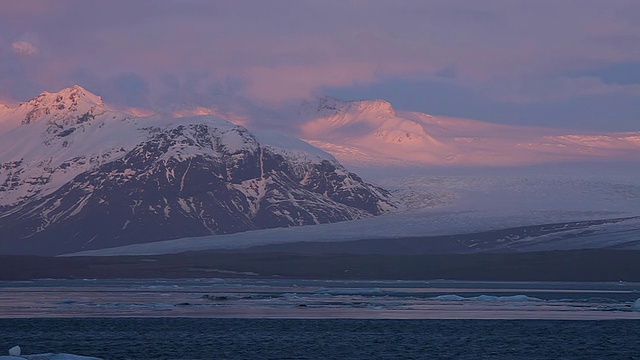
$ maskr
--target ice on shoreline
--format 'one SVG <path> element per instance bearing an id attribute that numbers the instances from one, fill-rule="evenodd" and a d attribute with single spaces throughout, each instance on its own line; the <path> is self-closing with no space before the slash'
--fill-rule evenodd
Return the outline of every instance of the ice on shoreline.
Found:
<path id="1" fill-rule="evenodd" d="M 49 353 L 43 354 L 24 355 L 18 356 L 0 356 L 0 360 L 104 360 L 100 358 L 76 355 L 61 353 L 57 354 Z"/>
<path id="2" fill-rule="evenodd" d="M 49 353 L 26 355 L 22 355 L 22 350 L 20 346 L 15 346 L 8 350 L 9 356 L 0 356 L 0 360 L 104 360 L 100 358 L 83 356 L 63 353 Z"/>
<path id="3" fill-rule="evenodd" d="M 437 296 L 433 298 L 434 300 L 455 301 L 483 301 L 488 302 L 492 301 L 505 302 L 516 302 L 535 301 L 539 301 L 541 302 L 545 300 L 525 295 L 496 296 L 490 295 L 482 295 L 470 297 L 464 297 L 457 295 L 453 294 L 451 295 L 443 295 Z"/>

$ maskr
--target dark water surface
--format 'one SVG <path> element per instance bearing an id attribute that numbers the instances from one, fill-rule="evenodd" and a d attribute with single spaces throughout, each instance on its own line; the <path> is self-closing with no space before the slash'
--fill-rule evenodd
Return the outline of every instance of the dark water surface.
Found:
<path id="1" fill-rule="evenodd" d="M 640 320 L 578 321 L 528 320 L 379 320 L 357 319 L 227 319 L 205 318 L 91 318 L 55 319 L 42 318 L 38 319 L 0 319 L 0 349 L 6 349 L 19 344 L 25 353 L 63 352 L 95 356 L 107 359 L 577 359 L 640 359 Z"/>

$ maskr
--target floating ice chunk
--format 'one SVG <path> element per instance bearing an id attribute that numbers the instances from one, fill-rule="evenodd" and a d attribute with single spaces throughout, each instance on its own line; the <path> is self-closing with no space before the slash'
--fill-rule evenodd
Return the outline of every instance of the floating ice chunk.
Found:
<path id="1" fill-rule="evenodd" d="M 317 291 L 317 293 L 332 295 L 379 295 L 385 292 L 380 288 L 364 288 L 352 289 L 346 288 L 344 289 L 322 289 Z"/>
<path id="2" fill-rule="evenodd" d="M 83 356 L 63 353 L 53 354 L 55 353 L 50 353 L 27 355 L 20 355 L 21 352 L 14 352 L 9 354 L 11 356 L 0 356 L 0 360 L 104 360 L 100 358 Z"/>
<path id="3" fill-rule="evenodd" d="M 544 301 L 544 300 L 537 298 L 524 295 L 499 296 L 487 295 L 481 295 L 473 297 L 464 297 L 457 295 L 442 295 L 432 298 L 436 300 L 453 301 L 484 301 L 489 302 L 493 301 L 506 302 L 515 302 L 538 301 Z"/>
<path id="4" fill-rule="evenodd" d="M 77 355 L 62 353 L 52 354 L 54 353 L 46 353 L 48 354 L 23 355 L 24 358 L 28 360 L 102 360 L 104 359 L 94 357 L 90 357 Z"/>
<path id="5" fill-rule="evenodd" d="M 638 298 L 631 307 L 632 311 L 635 311 L 640 312 L 640 298 Z"/>
<path id="6" fill-rule="evenodd" d="M 9 350 L 9 355 L 12 356 L 20 356 L 21 354 L 21 350 L 20 346 L 15 346 L 10 349 Z"/>
<path id="7" fill-rule="evenodd" d="M 524 295 L 501 296 L 481 295 L 474 298 L 473 299 L 484 301 L 503 301 L 507 302 L 511 301 L 515 302 L 532 301 L 544 301 L 541 299 Z"/>

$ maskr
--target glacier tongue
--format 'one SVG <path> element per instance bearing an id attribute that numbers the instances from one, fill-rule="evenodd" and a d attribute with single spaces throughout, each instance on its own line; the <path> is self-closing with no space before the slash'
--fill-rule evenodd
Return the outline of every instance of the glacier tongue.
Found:
<path id="1" fill-rule="evenodd" d="M 390 190 L 402 205 L 398 210 L 376 217 L 365 218 L 352 221 L 292 228 L 266 229 L 234 234 L 179 239 L 82 253 L 86 255 L 131 255 L 156 254 L 217 249 L 240 249 L 263 245 L 302 242 L 341 242 L 368 239 L 389 239 L 389 245 L 397 238 L 415 238 L 477 233 L 547 224 L 567 223 L 566 229 L 561 225 L 546 233 L 523 235 L 523 231 L 497 234 L 492 237 L 493 243 L 487 245 L 503 251 L 539 251 L 588 248 L 640 249 L 637 233 L 640 228 L 640 189 L 636 176 L 615 175 L 612 170 L 610 174 L 588 177 L 576 175 L 531 175 L 439 176 L 416 176 L 381 179 L 381 185 Z M 469 241 L 468 246 L 475 246 L 475 251 L 482 251 L 482 241 Z M 573 222 L 584 222 L 583 226 L 569 226 Z M 629 218 L 615 221 L 601 221 L 601 219 Z M 404 248 L 401 241 L 397 249 Z"/>

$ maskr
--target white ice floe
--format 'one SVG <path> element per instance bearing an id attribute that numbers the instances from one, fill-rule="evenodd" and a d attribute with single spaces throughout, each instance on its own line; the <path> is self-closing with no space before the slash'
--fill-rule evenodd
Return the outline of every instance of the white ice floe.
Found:
<path id="1" fill-rule="evenodd" d="M 335 295 L 381 295 L 385 292 L 380 288 L 364 288 L 352 289 L 348 288 L 346 289 L 321 289 L 317 291 L 318 294 Z"/>
<path id="2" fill-rule="evenodd" d="M 99 358 L 83 356 L 63 353 L 49 353 L 26 355 L 22 355 L 22 349 L 18 346 L 13 346 L 9 351 L 9 356 L 0 356 L 0 360 L 103 360 Z"/>
<path id="3" fill-rule="evenodd" d="M 544 301 L 544 300 L 537 298 L 524 295 L 497 296 L 496 296 L 483 294 L 478 296 L 470 297 L 464 297 L 457 295 L 443 295 L 437 296 L 433 298 L 434 300 L 449 301 L 482 301 L 489 302 L 493 301 L 506 302 L 519 302 L 540 301 Z"/>

